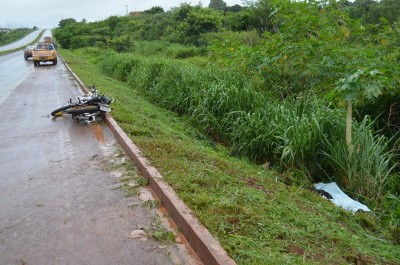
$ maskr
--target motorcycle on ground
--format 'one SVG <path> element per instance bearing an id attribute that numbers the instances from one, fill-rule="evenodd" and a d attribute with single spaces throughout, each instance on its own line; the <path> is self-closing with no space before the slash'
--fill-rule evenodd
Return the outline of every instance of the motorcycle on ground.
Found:
<path id="1" fill-rule="evenodd" d="M 102 116 L 106 113 L 111 112 L 110 106 L 114 99 L 110 95 L 106 94 L 100 94 L 94 85 L 89 87 L 90 89 L 90 95 L 82 97 L 78 96 L 76 101 L 74 103 L 71 98 L 68 102 L 68 104 L 62 107 L 58 108 L 51 112 L 51 116 L 57 117 L 64 115 L 71 115 L 72 119 L 81 122 L 90 123 L 95 122 L 101 120 Z"/>

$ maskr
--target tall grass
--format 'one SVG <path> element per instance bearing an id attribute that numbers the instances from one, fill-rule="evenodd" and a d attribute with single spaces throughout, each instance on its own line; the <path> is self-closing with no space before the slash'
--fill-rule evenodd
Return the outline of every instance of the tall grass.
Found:
<path id="1" fill-rule="evenodd" d="M 325 162 L 320 155 L 321 150 L 326 150 L 329 139 L 333 137 L 343 135 L 344 127 L 341 122 L 341 113 L 332 109 L 312 94 L 294 99 L 289 99 L 283 102 L 266 98 L 264 104 L 251 112 L 235 112 L 231 113 L 226 126 L 231 126 L 230 135 L 232 145 L 236 153 L 245 155 L 256 161 L 263 162 L 274 162 L 285 169 L 294 168 L 304 170 L 310 174 L 316 179 L 321 179 L 321 168 Z"/>
<path id="2" fill-rule="evenodd" d="M 252 160 L 264 163 L 268 163 L 279 160 L 279 157 L 275 151 L 279 145 L 277 137 L 279 129 L 279 125 L 271 118 L 272 112 L 266 108 L 260 108 L 248 113 L 241 111 L 232 112 L 227 115 L 225 123 L 225 127 L 230 127 L 229 132 L 229 136 L 234 154 L 239 154 L 248 157 Z M 271 110 L 277 105 L 275 102 L 271 101 Z"/>
<path id="3" fill-rule="evenodd" d="M 171 43 L 163 41 L 136 41 L 134 45 L 134 52 L 143 56 L 152 56 L 156 55 L 168 58 L 172 58 L 181 59 L 193 57 L 202 55 L 204 52 L 202 49 L 195 46 L 183 45 L 181 44 Z"/>
<path id="4" fill-rule="evenodd" d="M 134 56 L 126 54 L 119 54 L 112 52 L 106 52 L 106 53 L 102 60 L 100 60 L 100 66 L 103 71 L 108 75 L 112 77 L 121 81 L 127 81 L 128 74 L 130 73 L 132 69 L 136 69 L 141 64 L 141 60 Z"/>
<path id="5" fill-rule="evenodd" d="M 343 140 L 345 131 L 344 112 L 335 108 L 311 93 L 286 98 L 282 101 L 278 101 L 258 90 L 252 80 L 236 71 L 227 68 L 221 69 L 213 67 L 200 67 L 170 59 L 158 57 L 144 57 L 134 54 L 123 54 L 107 53 L 101 61 L 101 67 L 106 74 L 123 81 L 127 81 L 131 87 L 141 91 L 152 101 L 166 108 L 191 117 L 193 123 L 201 127 L 215 139 L 230 146 L 233 154 L 246 157 L 259 163 L 271 163 L 285 169 L 300 169 L 316 181 L 330 178 L 353 193 L 366 198 L 368 202 L 379 201 L 390 189 L 387 184 L 393 180 L 392 172 L 394 156 L 387 151 L 388 143 L 385 137 L 374 134 L 367 120 L 354 125 L 354 138 L 355 152 L 350 156 Z"/>
<path id="6" fill-rule="evenodd" d="M 393 176 L 391 174 L 396 165 L 394 154 L 388 150 L 388 145 L 389 141 L 383 136 L 374 134 L 372 130 L 372 123 L 367 115 L 363 121 L 355 126 L 353 138 L 354 151 L 349 153 L 347 145 L 343 138 L 335 139 L 328 144 L 328 151 L 324 153 L 335 172 L 335 181 L 342 186 L 352 191 L 354 196 L 360 198 L 364 201 L 376 206 L 381 207 L 382 198 L 384 197 L 388 190 L 392 190 L 388 185 L 393 183 Z"/>

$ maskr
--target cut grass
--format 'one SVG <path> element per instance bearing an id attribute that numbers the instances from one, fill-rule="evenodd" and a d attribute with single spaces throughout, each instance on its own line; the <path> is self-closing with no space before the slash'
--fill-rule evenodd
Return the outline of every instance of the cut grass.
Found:
<path id="1" fill-rule="evenodd" d="M 148 185 L 148 180 L 140 175 L 133 163 L 129 159 L 126 155 L 121 148 L 117 148 L 115 154 L 109 156 L 106 166 L 106 169 L 111 172 L 118 177 L 121 184 L 120 189 L 125 192 L 126 197 L 134 196 L 138 196 L 140 193 L 139 188 L 143 187 Z"/>
<path id="2" fill-rule="evenodd" d="M 125 197 L 136 196 L 140 196 L 140 188 L 144 187 L 149 185 L 148 180 L 139 174 L 134 164 L 129 160 L 127 156 L 121 148 L 116 148 L 115 153 L 109 156 L 106 166 L 107 170 L 112 172 L 115 174 L 120 174 L 119 179 L 121 183 L 120 189 L 125 192 Z M 144 229 L 148 235 L 154 238 L 161 243 L 169 245 L 174 243 L 176 238 L 174 233 L 166 228 L 162 223 L 160 216 L 154 215 L 153 219 Z M 150 199 L 152 200 L 144 200 L 141 205 L 148 208 L 153 209 L 157 208 L 159 201 Z M 140 204 L 135 204 L 130 207 L 135 207 Z"/>
<path id="3" fill-rule="evenodd" d="M 160 172 L 181 198 L 194 212 L 200 220 L 219 241 L 238 264 L 386 264 L 400 264 L 400 247 L 387 239 L 387 234 L 375 222 L 374 217 L 368 214 L 352 214 L 336 207 L 309 189 L 313 186 L 309 182 L 301 186 L 290 186 L 278 181 L 284 177 L 273 171 L 268 171 L 245 160 L 229 156 L 229 150 L 219 145 L 214 145 L 204 136 L 194 129 L 186 118 L 152 105 L 124 83 L 102 75 L 101 71 L 82 57 L 78 57 L 68 50 L 59 50 L 67 62 L 84 83 L 96 85 L 102 93 L 111 93 L 115 98 L 112 115 L 123 129 L 141 149 L 145 155 Z"/>

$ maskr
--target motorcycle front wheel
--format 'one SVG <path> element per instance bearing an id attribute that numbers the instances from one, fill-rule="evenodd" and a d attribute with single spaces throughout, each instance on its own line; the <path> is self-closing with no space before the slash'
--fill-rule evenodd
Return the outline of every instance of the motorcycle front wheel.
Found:
<path id="1" fill-rule="evenodd" d="M 100 107 L 96 105 L 81 105 L 75 106 L 67 105 L 62 107 L 61 107 L 51 112 L 51 115 L 54 116 L 60 116 L 66 114 L 76 115 L 83 114 L 88 113 L 86 114 L 94 113 L 100 110 Z"/>
<path id="2" fill-rule="evenodd" d="M 51 112 L 51 116 L 60 116 L 64 114 L 68 114 L 66 112 L 66 110 L 73 107 L 71 105 L 68 105 L 58 108 L 55 110 Z"/>

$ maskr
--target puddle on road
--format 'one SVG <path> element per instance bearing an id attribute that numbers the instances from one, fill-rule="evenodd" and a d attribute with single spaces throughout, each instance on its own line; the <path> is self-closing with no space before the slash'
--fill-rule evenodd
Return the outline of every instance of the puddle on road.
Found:
<path id="1" fill-rule="evenodd" d="M 90 128 L 91 128 L 93 133 L 95 137 L 101 144 L 105 144 L 105 138 L 102 128 L 97 124 L 90 124 Z"/>

